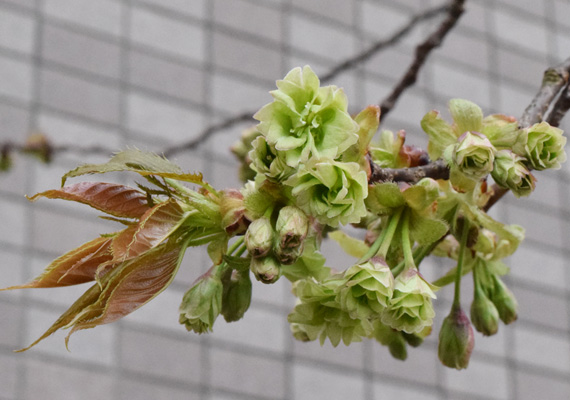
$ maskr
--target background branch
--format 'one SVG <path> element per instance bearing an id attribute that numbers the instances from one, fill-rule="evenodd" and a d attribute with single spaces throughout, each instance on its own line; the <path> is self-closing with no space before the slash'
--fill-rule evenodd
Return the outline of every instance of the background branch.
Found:
<path id="1" fill-rule="evenodd" d="M 402 78 L 387 97 L 381 102 L 381 118 L 384 119 L 387 114 L 394 108 L 396 103 L 400 97 L 410 86 L 414 85 L 417 80 L 419 72 L 430 54 L 433 50 L 441 45 L 445 37 L 453 28 L 463 13 L 465 0 L 453 0 L 447 8 L 447 16 L 433 33 L 423 42 L 417 46 L 414 59 Z"/>
<path id="2" fill-rule="evenodd" d="M 429 9 L 412 17 L 408 23 L 390 37 L 386 39 L 379 40 L 360 53 L 341 62 L 320 78 L 321 83 L 326 83 L 333 79 L 342 73 L 353 68 L 366 61 L 379 52 L 395 45 L 403 39 L 408 34 L 420 23 L 445 12 L 449 12 L 450 5 L 446 5 Z M 191 150 L 195 148 L 208 138 L 219 131 L 230 127 L 238 123 L 249 121 L 254 122 L 252 117 L 257 110 L 250 110 L 224 120 L 218 124 L 213 125 L 207 128 L 203 131 L 194 139 L 186 143 L 172 146 L 164 150 L 163 154 L 168 157 L 183 151 Z"/>
<path id="3" fill-rule="evenodd" d="M 368 60 L 373 56 L 378 53 L 397 44 L 418 25 L 423 22 L 449 11 L 449 5 L 433 7 L 413 16 L 406 25 L 397 31 L 390 37 L 381 39 L 375 42 L 369 47 L 360 53 L 352 57 L 342 61 L 321 77 L 321 82 L 325 83 L 333 79 L 342 73 L 355 67 Z M 181 143 L 165 148 L 162 153 L 167 157 L 186 151 L 194 149 L 211 136 L 218 132 L 243 122 L 254 121 L 252 117 L 256 110 L 251 110 L 227 118 L 218 123 L 209 126 L 202 131 L 193 139 L 187 142 Z M 101 146 L 94 146 L 82 147 L 78 145 L 68 144 L 50 147 L 50 156 L 53 157 L 62 153 L 71 153 L 84 154 L 91 153 L 104 154 L 108 155 L 114 153 L 116 149 L 108 148 Z M 27 145 L 20 145 L 5 141 L 7 142 L 0 142 L 0 148 L 5 152 L 21 152 Z"/>

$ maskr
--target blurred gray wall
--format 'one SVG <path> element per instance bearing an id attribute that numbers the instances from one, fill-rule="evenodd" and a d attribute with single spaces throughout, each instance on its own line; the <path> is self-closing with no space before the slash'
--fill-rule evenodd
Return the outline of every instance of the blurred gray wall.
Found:
<path id="1" fill-rule="evenodd" d="M 508 281 L 520 301 L 520 319 L 491 338 L 476 337 L 476 345 L 468 371 L 443 369 L 436 357 L 436 333 L 421 348 L 410 350 L 407 362 L 393 361 L 386 349 L 371 341 L 338 348 L 293 342 L 285 317 L 294 303 L 284 279 L 270 288 L 254 282 L 254 302 L 244 321 L 228 325 L 220 319 L 211 335 L 196 336 L 177 324 L 178 302 L 195 277 L 209 265 L 204 249 L 190 250 L 174 284 L 151 303 L 119 322 L 74 334 L 67 352 L 60 332 L 23 355 L 11 352 L 37 338 L 86 287 L 0 293 L 0 400 L 47 399 L 260 399 L 456 399 L 570 399 L 569 270 L 570 165 L 561 170 L 538 174 L 537 192 L 525 201 L 507 197 L 492 211 L 496 218 L 527 227 L 527 239 L 509 262 L 513 270 Z M 268 92 L 291 67 L 308 64 L 321 73 L 406 23 L 409 17 L 436 1 L 295 0 L 0 0 L 0 139 L 22 142 L 30 131 L 43 131 L 57 144 L 103 145 L 117 150 L 130 146 L 156 151 L 195 137 L 204 127 L 241 111 L 255 110 L 271 100 Z M 538 88 L 544 68 L 570 55 L 570 3 L 566 0 L 469 0 L 461 23 L 429 61 L 415 87 L 407 92 L 385 122 L 384 128 L 408 130 L 409 142 L 426 144 L 418 125 L 423 114 L 433 108 L 445 110 L 448 98 L 463 97 L 479 103 L 486 111 L 520 115 Z M 0 175 L 0 283 L 2 287 L 27 281 L 59 254 L 116 227 L 87 208 L 50 200 L 29 204 L 22 195 L 57 187 L 61 175 L 81 162 L 102 162 L 108 156 L 71 153 L 59 156 L 49 167 L 20 157 L 9 174 Z M 437 21 L 420 26 L 400 44 L 334 80 L 347 91 L 352 113 L 385 97 L 412 58 L 414 45 Z M 175 160 L 187 170 L 200 170 L 216 188 L 237 187 L 236 163 L 228 150 L 246 124 L 219 133 L 193 152 L 179 154 Z M 438 327 L 450 304 L 450 290 L 442 290 L 437 303 Z M 431 259 L 422 268 L 429 277 L 440 275 L 449 264 Z M 352 261 L 327 243 L 332 266 L 343 267 Z M 111 175 L 108 179 L 129 183 L 133 176 Z M 466 278 L 465 306 L 472 293 Z"/>

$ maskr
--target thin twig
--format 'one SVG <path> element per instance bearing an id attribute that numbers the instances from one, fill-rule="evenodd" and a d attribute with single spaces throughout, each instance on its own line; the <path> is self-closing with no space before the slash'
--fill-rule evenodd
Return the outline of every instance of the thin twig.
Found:
<path id="1" fill-rule="evenodd" d="M 450 6 L 439 6 L 427 10 L 412 17 L 408 23 L 388 38 L 379 40 L 360 53 L 342 62 L 335 66 L 327 73 L 319 78 L 321 82 L 325 83 L 333 79 L 343 72 L 353 68 L 366 61 L 379 52 L 393 46 L 399 42 L 420 23 L 447 11 Z M 177 153 L 195 148 L 208 138 L 219 131 L 230 127 L 238 123 L 250 121 L 257 110 L 250 110 L 224 120 L 218 124 L 213 125 L 207 128 L 203 131 L 194 139 L 189 142 L 170 147 L 164 150 L 163 154 L 167 157 Z"/>
<path id="2" fill-rule="evenodd" d="M 465 0 L 453 0 L 447 8 L 447 16 L 438 27 L 426 40 L 416 47 L 415 57 L 404 75 L 392 91 L 381 103 L 381 117 L 384 118 L 394 107 L 396 103 L 405 90 L 415 84 L 420 70 L 425 63 L 432 50 L 440 46 L 446 36 L 456 24 L 463 13 Z"/>
<path id="3" fill-rule="evenodd" d="M 333 79 L 343 72 L 349 70 L 366 61 L 376 54 L 398 43 L 419 24 L 449 10 L 447 6 L 439 6 L 427 10 L 412 17 L 408 23 L 388 38 L 381 39 L 375 42 L 368 48 L 356 55 L 339 63 L 323 76 L 321 76 L 321 82 L 325 83 Z M 250 110 L 230 117 L 208 127 L 201 132 L 193 139 L 187 142 L 168 147 L 162 152 L 167 158 L 181 152 L 194 149 L 211 136 L 220 131 L 226 129 L 243 122 L 253 121 L 252 117 L 256 110 Z M 111 154 L 116 150 L 102 146 L 95 146 L 83 147 L 75 145 L 61 145 L 52 147 L 52 155 L 68 152 L 82 154 L 92 153 L 103 154 Z M 17 151 L 22 147 L 8 142 L 0 142 L 0 148 L 10 148 L 10 150 Z"/>
<path id="4" fill-rule="evenodd" d="M 344 71 L 351 69 L 366 61 L 380 51 L 388 47 L 394 46 L 399 42 L 414 28 L 421 22 L 431 19 L 442 13 L 448 11 L 449 5 L 445 5 L 432 8 L 413 16 L 406 25 L 396 32 L 389 38 L 380 40 L 374 43 L 367 49 L 353 57 L 341 63 L 334 67 L 326 74 L 320 77 L 321 82 L 327 82 L 334 78 Z"/>
<path id="5" fill-rule="evenodd" d="M 165 157 L 170 157 L 178 153 L 194 149 L 213 134 L 222 130 L 233 126 L 236 124 L 243 122 L 251 121 L 252 117 L 255 112 L 248 111 L 234 116 L 224 120 L 217 124 L 211 125 L 200 133 L 197 137 L 188 142 L 175 145 L 169 147 L 164 150 L 163 153 Z"/>

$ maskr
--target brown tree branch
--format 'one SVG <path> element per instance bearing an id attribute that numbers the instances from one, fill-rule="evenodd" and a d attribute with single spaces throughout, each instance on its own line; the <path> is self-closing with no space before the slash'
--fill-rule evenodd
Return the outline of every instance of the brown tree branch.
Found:
<path id="1" fill-rule="evenodd" d="M 369 178 L 369 183 L 384 182 L 390 181 L 395 182 L 399 182 L 416 183 L 423 178 L 428 177 L 435 179 L 449 179 L 449 169 L 446 163 L 440 159 L 422 166 L 407 168 L 396 169 L 388 168 L 381 168 L 372 162 L 370 162 L 371 170 L 371 174 Z"/>
<path id="2" fill-rule="evenodd" d="M 402 78 L 394 88 L 392 92 L 381 102 L 381 117 L 383 118 L 391 111 L 402 94 L 411 86 L 415 84 L 420 70 L 425 63 L 432 50 L 440 46 L 446 36 L 454 27 L 463 13 L 465 0 L 452 0 L 447 9 L 447 16 L 438 27 L 426 40 L 416 47 L 415 57 Z"/>

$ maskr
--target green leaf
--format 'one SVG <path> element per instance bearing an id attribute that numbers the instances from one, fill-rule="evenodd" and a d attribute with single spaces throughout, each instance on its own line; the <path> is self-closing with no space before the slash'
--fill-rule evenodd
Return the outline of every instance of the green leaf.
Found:
<path id="1" fill-rule="evenodd" d="M 449 108 L 456 127 L 457 136 L 459 136 L 463 133 L 468 131 L 475 132 L 481 132 L 482 130 L 483 114 L 481 108 L 472 102 L 461 99 L 452 99 L 449 103 Z"/>
<path id="2" fill-rule="evenodd" d="M 448 122 L 442 119 L 437 111 L 433 110 L 424 116 L 421 122 L 421 126 L 424 131 L 429 137 L 428 152 L 429 157 L 433 160 L 440 159 L 445 148 L 450 145 L 456 143 L 457 137 Z"/>
<path id="3" fill-rule="evenodd" d="M 194 183 L 200 185 L 204 185 L 205 183 L 201 174 L 192 174 L 184 173 L 180 167 L 164 158 L 155 154 L 134 149 L 128 149 L 117 154 L 110 159 L 107 163 L 99 164 L 85 164 L 65 174 L 62 178 L 62 187 L 68 178 L 89 174 L 96 174 L 117 171 L 128 171 L 135 172 L 143 176 L 152 175 L 160 176 L 164 178 L 170 178 L 182 181 Z"/>
<path id="4" fill-rule="evenodd" d="M 410 234 L 412 239 L 420 245 L 428 245 L 435 242 L 444 236 L 448 232 L 449 228 L 446 222 L 442 220 L 423 217 L 416 213 L 412 213 L 410 221 Z"/>
<path id="5" fill-rule="evenodd" d="M 464 174 L 456 167 L 452 167 L 450 170 L 450 181 L 454 188 L 455 189 L 461 192 L 472 192 L 478 182 L 470 178 Z"/>
<path id="6" fill-rule="evenodd" d="M 383 214 L 390 213 L 392 209 L 405 205 L 405 199 L 398 185 L 392 182 L 376 184 L 370 187 L 368 196 L 365 200 L 366 204 L 370 211 L 377 214 Z"/>
<path id="7" fill-rule="evenodd" d="M 468 203 L 464 203 L 462 209 L 468 219 L 477 223 L 477 224 L 494 232 L 499 236 L 499 241 L 504 240 L 508 243 L 501 248 L 501 255 L 504 257 L 508 256 L 514 253 L 520 243 L 524 238 L 524 228 L 518 225 L 506 225 L 495 220 L 477 207 Z"/>
<path id="8" fill-rule="evenodd" d="M 379 124 L 380 110 L 379 106 L 375 105 L 370 105 L 358 114 L 354 119 L 359 126 L 359 131 L 357 132 L 358 138 L 358 142 L 353 145 L 343 153 L 342 158 L 343 162 L 357 162 L 359 163 L 368 150 L 371 141 L 378 129 Z"/>
<path id="9" fill-rule="evenodd" d="M 321 281 L 330 276 L 330 268 L 326 267 L 325 266 L 326 259 L 318 249 L 317 251 L 316 237 L 308 237 L 305 242 L 305 248 L 303 253 L 293 265 L 281 265 L 281 271 L 285 277 L 292 282 L 310 277 L 314 277 L 317 281 Z"/>
<path id="10" fill-rule="evenodd" d="M 225 232 L 219 234 L 208 244 L 207 251 L 210 258 L 215 265 L 217 265 L 221 263 L 226 252 L 229 238 Z"/>
<path id="11" fill-rule="evenodd" d="M 483 127 L 482 132 L 497 149 L 505 149 L 503 148 L 511 149 L 517 141 L 519 135 L 518 126 L 518 122 L 512 117 L 500 114 L 495 114 L 487 116 L 483 120 Z"/>
<path id="12" fill-rule="evenodd" d="M 351 256 L 359 259 L 365 255 L 370 248 L 361 240 L 352 237 L 348 235 L 344 232 L 340 230 L 336 230 L 329 233 L 328 236 L 339 244 L 344 251 Z"/>
<path id="13" fill-rule="evenodd" d="M 251 263 L 251 257 L 241 257 L 225 255 L 224 254 L 223 259 L 228 265 L 231 269 L 234 269 L 240 271 L 248 271 Z"/>

